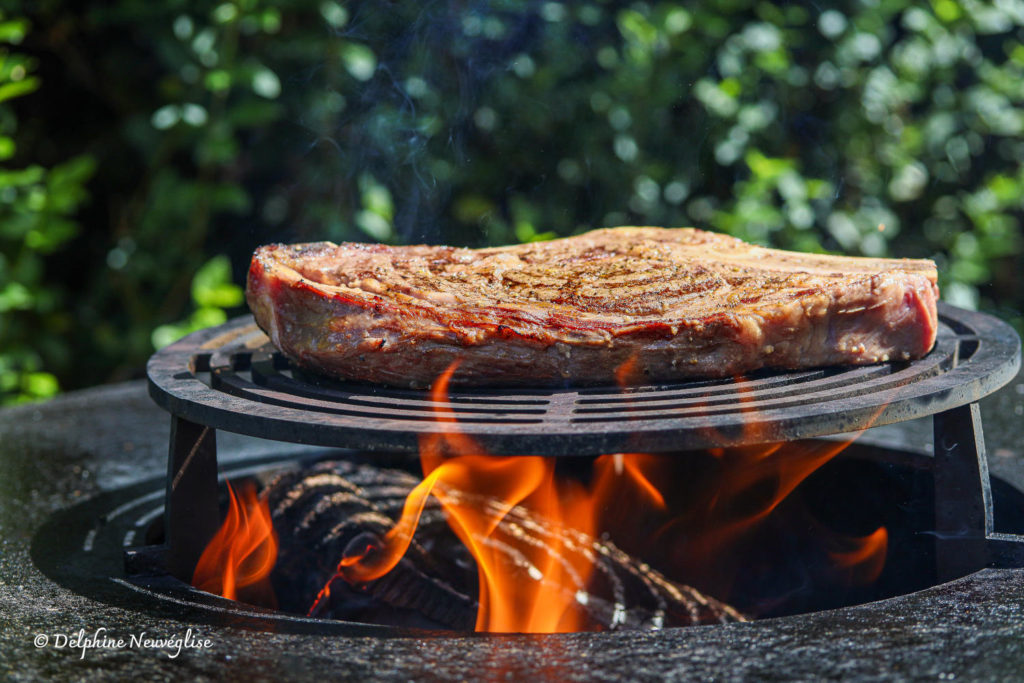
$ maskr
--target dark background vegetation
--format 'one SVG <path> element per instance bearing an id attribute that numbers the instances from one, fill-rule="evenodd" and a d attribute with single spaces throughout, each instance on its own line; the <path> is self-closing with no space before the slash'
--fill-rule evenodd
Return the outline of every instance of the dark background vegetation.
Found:
<path id="1" fill-rule="evenodd" d="M 833 4 L 717 0 L 710 2 L 339 2 L 323 0 L 197 2 L 134 0 L 88 3 L 0 1 L 0 402 L 31 400 L 81 386 L 138 376 L 150 352 L 179 335 L 243 311 L 240 285 L 253 247 L 269 241 L 350 240 L 484 245 L 538 239 L 617 224 L 694 225 L 785 248 L 869 255 L 928 257 L 938 261 L 944 298 L 959 305 L 990 310 L 1022 327 L 1021 226 L 1024 174 L 1024 2 L 874 0 Z"/>

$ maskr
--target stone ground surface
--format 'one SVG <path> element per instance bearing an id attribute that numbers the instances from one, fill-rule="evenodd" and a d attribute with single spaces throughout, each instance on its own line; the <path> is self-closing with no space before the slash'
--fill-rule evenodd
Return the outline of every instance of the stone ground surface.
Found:
<path id="1" fill-rule="evenodd" d="M 132 679 L 139 680 L 271 680 L 316 678 L 410 680 L 688 680 L 843 679 L 1020 680 L 1024 673 L 1024 570 L 989 570 L 919 593 L 859 607 L 751 623 L 640 633 L 481 637 L 385 638 L 264 632 L 210 618 L 197 610 L 165 604 L 128 604 L 115 597 L 104 599 L 102 587 L 85 595 L 53 582 L 34 564 L 31 553 L 34 535 L 53 513 L 99 494 L 164 474 L 170 419 L 150 403 L 142 381 L 72 393 L 48 403 L 0 410 L 0 679 L 19 681 Z M 1021 483 L 1020 437 L 1024 411 L 1024 381 L 1020 377 L 982 405 L 991 466 L 1002 477 Z M 173 659 L 168 650 L 131 648 L 87 649 L 36 647 L 33 640 L 40 634 L 50 637 L 104 628 L 108 638 L 185 636 L 190 628 L 195 638 L 210 639 L 210 648 L 184 650 Z M 281 445 L 223 434 L 219 442 L 222 464 L 280 451 Z M 904 443 L 922 446 L 930 437 L 927 424 L 879 431 L 870 437 L 896 447 Z"/>

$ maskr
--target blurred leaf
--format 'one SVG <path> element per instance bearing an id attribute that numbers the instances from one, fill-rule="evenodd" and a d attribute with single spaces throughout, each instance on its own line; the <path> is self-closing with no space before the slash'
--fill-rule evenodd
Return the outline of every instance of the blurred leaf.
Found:
<path id="1" fill-rule="evenodd" d="M 44 372 L 32 372 L 26 374 L 23 379 L 23 390 L 26 398 L 33 400 L 40 400 L 49 398 L 55 395 L 59 392 L 59 385 L 56 378 L 52 374 Z"/>
<path id="2" fill-rule="evenodd" d="M 0 43 L 19 44 L 25 36 L 29 28 L 29 23 L 25 18 L 17 18 L 0 21 Z"/>
<path id="3" fill-rule="evenodd" d="M 180 108 L 176 105 L 166 105 L 156 110 L 152 115 L 150 120 L 153 127 L 159 130 L 165 130 L 176 124 L 180 119 Z"/>
<path id="4" fill-rule="evenodd" d="M 249 99 L 232 107 L 228 114 L 229 120 L 234 127 L 251 128 L 265 126 L 281 117 L 283 110 L 279 104 L 260 100 Z"/>
<path id="5" fill-rule="evenodd" d="M 39 183 L 45 176 L 45 169 L 39 166 L 31 166 L 21 170 L 6 170 L 0 169 L 0 188 L 11 187 L 20 187 Z"/>
<path id="6" fill-rule="evenodd" d="M 654 45 L 658 37 L 658 29 L 645 18 L 640 12 L 633 10 L 624 10 L 619 13 L 618 20 L 618 27 L 624 37 L 629 41 L 646 46 Z"/>
<path id="7" fill-rule="evenodd" d="M 751 150 L 746 157 L 746 162 L 756 177 L 765 180 L 772 180 L 776 179 L 793 168 L 793 164 L 792 160 L 782 159 L 777 158 L 773 159 L 765 156 L 757 150 Z"/>
<path id="8" fill-rule="evenodd" d="M 0 102 L 28 94 L 36 90 L 39 86 L 39 80 L 33 76 L 22 80 L 4 83 L 0 84 Z"/>
<path id="9" fill-rule="evenodd" d="M 386 219 L 376 213 L 364 210 L 356 213 L 356 222 L 360 230 L 376 241 L 383 242 L 387 241 L 393 238 L 393 233 L 391 223 Z"/>
<path id="10" fill-rule="evenodd" d="M 43 254 L 51 253 L 64 244 L 77 233 L 79 228 L 77 222 L 57 217 L 49 217 L 45 220 L 40 222 L 38 226 L 25 235 L 25 246 L 34 251 Z"/>
<path id="11" fill-rule="evenodd" d="M 252 88 L 255 93 L 267 99 L 273 99 L 278 97 L 281 92 L 281 84 L 276 74 L 272 71 L 266 68 L 260 68 L 253 74 L 252 81 Z"/>
<path id="12" fill-rule="evenodd" d="M 248 195 L 242 187 L 236 184 L 225 183 L 206 188 L 212 207 L 219 211 L 230 212 L 240 214 L 247 212 L 250 208 L 251 203 Z"/>
<path id="13" fill-rule="evenodd" d="M 492 202 L 486 198 L 478 195 L 467 195 L 458 199 L 454 207 L 454 214 L 457 220 L 465 223 L 469 223 L 478 221 L 488 214 L 494 211 L 495 208 Z"/>
<path id="14" fill-rule="evenodd" d="M 206 86 L 210 91 L 217 92 L 224 91 L 230 89 L 232 82 L 231 75 L 226 69 L 216 69 L 207 73 L 204 80 Z"/>
<path id="15" fill-rule="evenodd" d="M 341 54 L 345 69 L 355 78 L 360 81 L 366 81 L 373 77 L 376 70 L 377 62 L 376 57 L 372 49 L 362 44 L 349 42 L 344 45 Z"/>
<path id="16" fill-rule="evenodd" d="M 244 300 L 244 295 L 242 289 L 231 282 L 231 263 L 226 255 L 218 255 L 209 260 L 198 270 L 193 278 L 191 290 L 193 301 L 201 308 L 230 308 L 240 305 Z"/>
<path id="17" fill-rule="evenodd" d="M 222 310 L 215 308 L 200 308 L 192 313 L 188 319 L 179 323 L 158 326 L 153 332 L 150 340 L 153 347 L 158 350 L 193 332 L 225 323 L 227 319 L 226 313 Z"/>
<path id="18" fill-rule="evenodd" d="M 232 22 L 238 18 L 238 8 L 233 4 L 228 1 L 217 6 L 212 13 L 212 18 L 216 23 L 223 24 Z"/>
<path id="19" fill-rule="evenodd" d="M 331 0 L 327 0 L 320 3 L 319 8 L 321 14 L 328 24 L 335 28 L 340 28 L 346 24 L 348 20 L 348 13 L 346 9 L 338 3 Z"/>
<path id="20" fill-rule="evenodd" d="M 386 221 L 391 221 L 394 211 L 391 193 L 371 175 L 365 174 L 360 179 L 361 196 L 363 206 L 366 210 L 376 214 Z"/>
<path id="21" fill-rule="evenodd" d="M 4 161 L 10 159 L 14 154 L 16 150 L 15 142 L 12 138 L 5 136 L 0 136 L 0 161 Z"/>
<path id="22" fill-rule="evenodd" d="M 5 313 L 14 310 L 27 310 L 31 308 L 34 302 L 31 292 L 23 284 L 16 282 L 10 282 L 0 289 L 0 313 Z"/>

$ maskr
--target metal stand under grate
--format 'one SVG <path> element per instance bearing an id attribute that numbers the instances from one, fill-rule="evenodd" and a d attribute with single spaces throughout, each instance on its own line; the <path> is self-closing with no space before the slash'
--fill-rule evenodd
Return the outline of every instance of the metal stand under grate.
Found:
<path id="1" fill-rule="evenodd" d="M 978 400 L 1009 382 L 1020 367 L 1020 341 L 1012 328 L 993 317 L 940 304 L 940 328 L 936 346 L 926 358 L 911 362 L 787 372 L 759 372 L 738 378 L 620 388 L 594 387 L 451 392 L 446 402 L 433 401 L 428 392 L 340 382 L 304 374 L 274 349 L 248 316 L 189 336 L 155 354 L 147 367 L 152 398 L 173 415 L 165 508 L 165 546 L 128 550 L 125 563 L 130 574 L 163 570 L 187 583 L 200 555 L 218 527 L 216 428 L 280 441 L 371 450 L 416 450 L 419 436 L 458 428 L 494 454 L 530 454 L 557 457 L 625 452 L 679 452 L 694 449 L 793 440 L 853 431 L 933 415 L 935 446 L 930 465 L 934 475 L 938 578 L 945 581 L 984 567 L 1024 567 L 1024 537 L 996 533 Z"/>

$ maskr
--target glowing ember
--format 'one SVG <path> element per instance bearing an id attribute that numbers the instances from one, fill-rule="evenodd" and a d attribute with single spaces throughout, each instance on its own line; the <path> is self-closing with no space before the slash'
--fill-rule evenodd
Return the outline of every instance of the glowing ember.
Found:
<path id="1" fill-rule="evenodd" d="M 276 608 L 276 603 L 269 579 L 277 557 L 278 543 L 266 501 L 259 498 L 252 482 L 245 482 L 237 494 L 228 482 L 229 507 L 223 524 L 205 549 L 196 566 L 191 583 L 196 588 L 231 599 Z"/>

